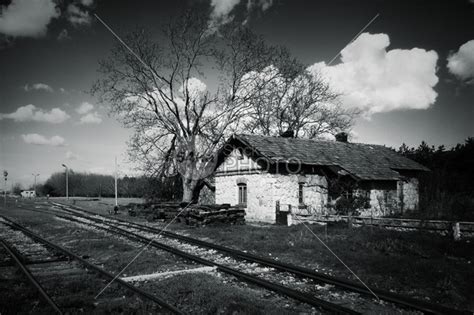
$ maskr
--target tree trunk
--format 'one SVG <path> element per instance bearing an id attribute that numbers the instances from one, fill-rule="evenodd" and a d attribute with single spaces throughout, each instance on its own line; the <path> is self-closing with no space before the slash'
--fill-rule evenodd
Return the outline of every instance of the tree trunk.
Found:
<path id="1" fill-rule="evenodd" d="M 193 179 L 185 178 L 183 176 L 183 193 L 182 202 L 185 203 L 197 202 L 196 197 L 195 191 L 197 187 L 198 181 Z"/>
<path id="2" fill-rule="evenodd" d="M 193 202 L 198 203 L 199 201 L 200 192 L 203 188 L 204 187 L 204 183 L 203 180 L 199 180 L 196 185 L 193 192 Z"/>

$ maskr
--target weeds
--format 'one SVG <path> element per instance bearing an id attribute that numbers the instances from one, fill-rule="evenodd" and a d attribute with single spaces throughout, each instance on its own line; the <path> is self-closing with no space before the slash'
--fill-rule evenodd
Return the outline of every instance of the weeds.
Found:
<path id="1" fill-rule="evenodd" d="M 349 228 L 342 225 L 330 225 L 327 229 L 327 240 L 324 226 L 310 225 L 313 232 L 322 240 L 361 278 L 370 285 L 388 290 L 393 290 L 423 299 L 427 297 L 454 307 L 474 309 L 474 303 L 471 298 L 473 293 L 468 279 L 474 278 L 474 269 L 471 264 L 474 259 L 474 244 L 468 241 L 454 242 L 448 237 L 425 232 L 402 232 L 371 227 Z M 258 255 L 274 257 L 282 261 L 304 266 L 341 277 L 355 280 L 352 276 L 322 244 L 302 225 L 286 227 L 282 226 L 255 227 L 247 225 L 187 230 L 195 237 L 207 238 L 220 244 L 252 252 Z"/>

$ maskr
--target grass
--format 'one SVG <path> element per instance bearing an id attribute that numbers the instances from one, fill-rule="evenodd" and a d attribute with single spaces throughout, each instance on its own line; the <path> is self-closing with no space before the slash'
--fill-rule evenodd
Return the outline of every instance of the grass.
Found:
<path id="1" fill-rule="evenodd" d="M 97 211 L 102 214 L 108 213 L 112 212 L 115 205 L 115 198 L 96 198 L 76 197 L 72 197 L 68 200 L 63 197 L 58 197 L 56 198 L 50 198 L 51 201 L 54 201 L 76 205 L 85 209 Z M 118 198 L 117 202 L 119 206 L 125 206 L 131 203 L 143 203 L 145 199 L 137 198 Z"/>
<path id="2" fill-rule="evenodd" d="M 147 290 L 150 289 L 158 291 L 165 296 L 166 300 L 170 300 L 179 305 L 181 310 L 190 314 L 286 314 L 309 313 L 312 311 L 311 307 L 302 304 L 296 305 L 270 292 L 262 290 L 257 290 L 250 287 L 242 287 L 242 283 L 237 286 L 233 281 L 232 278 L 222 277 L 217 273 L 210 274 L 199 273 L 193 274 L 180 275 L 149 284 Z"/>
<path id="3" fill-rule="evenodd" d="M 322 240 L 365 282 L 373 286 L 444 304 L 452 307 L 474 310 L 474 290 L 470 280 L 474 278 L 474 244 L 467 240 L 456 242 L 440 235 L 420 232 L 402 232 L 366 227 L 349 229 L 339 225 L 328 227 L 326 236 L 325 228 L 317 225 L 310 225 L 312 231 Z M 209 227 L 189 230 L 187 234 L 260 255 L 303 266 L 325 273 L 356 281 L 355 277 L 322 245 L 312 233 L 302 226 L 273 226 L 259 227 L 247 225 L 243 226 Z"/>

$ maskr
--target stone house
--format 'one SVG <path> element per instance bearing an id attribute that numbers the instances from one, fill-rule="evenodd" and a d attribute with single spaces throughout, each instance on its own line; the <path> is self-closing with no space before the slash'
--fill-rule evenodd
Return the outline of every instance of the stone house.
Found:
<path id="1" fill-rule="evenodd" d="M 25 191 L 21 191 L 21 197 L 26 198 L 35 198 L 36 196 L 36 192 L 33 190 L 23 190 Z"/>
<path id="2" fill-rule="evenodd" d="M 215 203 L 227 203 L 234 205 L 243 205 L 246 209 L 246 221 L 261 221 L 273 223 L 276 221 L 276 208 L 291 209 L 292 213 L 317 214 L 326 214 L 330 209 L 329 205 L 340 196 L 335 195 L 332 183 L 337 182 L 353 183 L 356 188 L 349 193 L 364 194 L 369 202 L 360 215 L 380 216 L 385 214 L 418 209 L 418 182 L 417 175 L 429 169 L 398 154 L 389 148 L 379 145 L 352 143 L 347 142 L 347 134 L 337 136 L 338 141 L 322 141 L 293 138 L 247 135 L 233 135 L 219 152 L 215 175 Z"/>

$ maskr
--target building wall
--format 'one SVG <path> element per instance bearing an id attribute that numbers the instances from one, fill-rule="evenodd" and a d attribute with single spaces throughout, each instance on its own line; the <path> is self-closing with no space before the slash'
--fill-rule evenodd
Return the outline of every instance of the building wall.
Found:
<path id="1" fill-rule="evenodd" d="M 279 201 L 282 210 L 286 211 L 288 209 L 288 205 L 291 205 L 293 213 L 300 210 L 298 208 L 299 204 L 299 184 L 304 183 L 303 192 L 303 197 L 304 205 L 309 206 L 309 211 L 314 214 L 318 213 L 319 214 L 327 203 L 327 180 L 322 176 L 313 174 L 303 175 L 292 174 L 288 175 L 278 174 L 272 174 L 274 180 L 272 189 L 273 189 L 274 202 Z M 303 212 L 307 210 L 301 210 Z"/>
<path id="2" fill-rule="evenodd" d="M 377 187 L 377 183 L 374 183 L 375 187 L 370 190 L 370 209 L 365 209 L 361 211 L 361 215 L 366 216 L 382 216 L 404 212 L 410 210 L 416 210 L 418 207 L 419 198 L 418 189 L 418 180 L 414 176 L 403 180 L 397 181 L 396 188 L 390 187 Z"/>
<path id="3" fill-rule="evenodd" d="M 297 184 L 304 181 L 304 187 L 303 191 L 304 203 L 307 207 L 307 209 L 303 210 L 310 214 L 325 214 L 326 206 L 328 202 L 328 189 L 327 191 L 328 184 L 326 178 L 323 176 L 311 174 L 312 175 L 299 176 Z M 298 199 L 295 201 L 298 202 Z"/>
<path id="4" fill-rule="evenodd" d="M 298 195 L 299 183 L 303 181 L 303 176 L 293 175 L 272 174 L 263 172 L 244 174 L 245 173 L 227 175 L 222 173 L 216 176 L 216 190 L 215 195 L 216 203 L 229 203 L 235 206 L 238 202 L 238 183 L 243 182 L 247 183 L 247 197 L 246 220 L 251 221 L 275 222 L 276 201 L 280 201 L 280 208 L 283 212 L 288 210 L 288 205 L 292 206 L 292 213 L 317 214 L 325 214 L 328 201 L 327 192 L 327 181 L 323 176 L 315 175 L 305 175 L 304 202 L 308 209 L 298 209 L 299 202 Z M 383 216 L 401 212 L 401 202 L 400 189 L 379 188 L 370 188 L 370 208 L 361 210 L 361 216 Z M 414 177 L 402 183 L 404 206 L 404 212 L 408 209 L 416 209 L 418 205 L 418 182 Z"/>
<path id="5" fill-rule="evenodd" d="M 399 206 L 399 202 L 397 193 L 397 189 L 370 189 L 370 209 L 363 209 L 360 213 L 361 216 L 373 216 L 375 217 L 388 215 L 392 213 L 398 212 Z"/>
<path id="6" fill-rule="evenodd" d="M 400 201 L 403 202 L 403 211 L 414 210 L 418 210 L 419 198 L 419 183 L 417 178 L 412 177 L 398 182 L 398 194 L 400 197 Z"/>
<path id="7" fill-rule="evenodd" d="M 246 171 L 251 170 L 261 170 L 262 168 L 258 163 L 246 155 L 245 153 L 241 152 L 236 147 L 230 154 L 221 165 L 217 168 L 216 172 L 217 174 L 222 173 L 229 173 Z"/>
<path id="8" fill-rule="evenodd" d="M 235 206 L 238 202 L 238 183 L 247 183 L 247 197 L 246 220 L 251 221 L 275 222 L 276 202 L 280 201 L 280 210 L 287 211 L 288 205 L 292 205 L 292 211 L 298 211 L 299 198 L 298 194 L 299 190 L 299 182 L 305 181 L 304 194 L 304 200 L 306 205 L 311 205 L 311 211 L 316 211 L 320 214 L 327 201 L 327 194 L 321 185 L 328 186 L 324 177 L 317 175 L 308 175 L 304 177 L 296 175 L 271 174 L 267 172 L 260 172 L 256 173 L 250 173 L 228 174 L 224 173 L 216 174 L 215 180 L 216 188 L 216 203 L 229 203 Z"/>
<path id="9" fill-rule="evenodd" d="M 222 175 L 216 175 L 215 180 L 216 187 L 215 196 L 217 204 L 228 203 L 232 205 L 238 205 L 238 188 L 237 183 L 241 183 L 243 182 L 247 184 L 247 196 L 246 221 L 254 221 L 275 222 L 275 207 L 272 190 L 274 179 L 271 174 L 265 173 L 258 173 L 256 174 L 244 174 Z"/>

